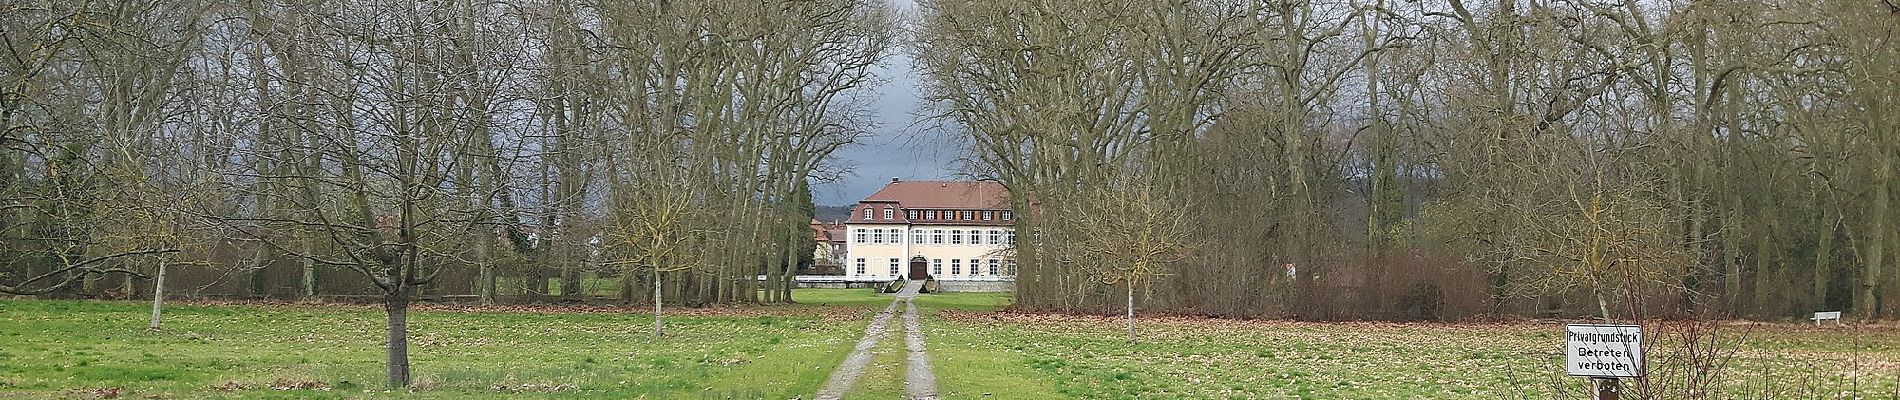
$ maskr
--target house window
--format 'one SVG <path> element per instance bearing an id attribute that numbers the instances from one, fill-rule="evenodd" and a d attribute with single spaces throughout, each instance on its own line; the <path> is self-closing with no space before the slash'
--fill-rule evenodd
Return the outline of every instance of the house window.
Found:
<path id="1" fill-rule="evenodd" d="M 961 211 L 961 219 L 965 220 L 969 220 L 973 219 L 974 215 L 974 211 Z"/>
<path id="2" fill-rule="evenodd" d="M 987 221 L 992 220 L 994 215 L 994 211 L 982 211 L 982 220 Z"/>
<path id="3" fill-rule="evenodd" d="M 900 259 L 896 258 L 889 258 L 889 270 L 891 276 L 896 276 L 900 275 Z"/>
<path id="4" fill-rule="evenodd" d="M 900 244 L 905 242 L 903 230 L 899 229 L 892 229 L 889 231 L 891 236 L 890 241 L 891 244 Z"/>
<path id="5" fill-rule="evenodd" d="M 957 275 L 961 274 L 962 267 L 961 266 L 961 259 L 951 259 L 951 270 L 950 275 Z"/>
<path id="6" fill-rule="evenodd" d="M 1016 237 L 1013 231 L 1014 230 L 1010 230 L 1005 232 L 1005 242 L 1013 246 L 1015 242 Z"/>
<path id="7" fill-rule="evenodd" d="M 935 229 L 937 230 L 932 230 L 931 239 L 932 244 L 944 244 L 944 231 L 940 229 Z"/>
<path id="8" fill-rule="evenodd" d="M 867 271 L 866 268 L 866 259 L 862 258 L 857 258 L 855 265 L 855 275 L 865 275 Z"/>
<path id="9" fill-rule="evenodd" d="M 867 206 L 863 210 L 863 219 L 868 220 L 873 219 L 873 212 L 874 212 L 872 208 Z"/>
<path id="10" fill-rule="evenodd" d="M 943 269 L 943 259 L 933 259 L 931 262 L 931 275 L 942 275 Z"/>
<path id="11" fill-rule="evenodd" d="M 1000 260 L 996 259 L 988 259 L 988 271 L 990 275 L 999 275 L 1000 269 Z"/>
<path id="12" fill-rule="evenodd" d="M 1006 263 L 1006 271 L 1007 275 L 1014 276 L 1018 273 L 1017 269 L 1017 265 L 1015 261 L 1011 260 Z"/>
<path id="13" fill-rule="evenodd" d="M 854 236 L 854 243 L 860 243 L 858 244 L 868 243 L 867 235 L 864 229 L 853 229 Z"/>
<path id="14" fill-rule="evenodd" d="M 894 218 L 894 210 L 886 206 L 883 210 L 883 219 L 889 220 Z"/>
<path id="15" fill-rule="evenodd" d="M 1002 245 L 1002 235 L 1000 230 L 989 230 L 988 233 L 988 244 L 993 245 Z"/>
<path id="16" fill-rule="evenodd" d="M 950 239 L 950 244 L 954 245 L 958 245 L 962 244 L 962 230 L 951 230 L 949 235 Z"/>
<path id="17" fill-rule="evenodd" d="M 937 219 L 937 211 L 931 210 L 926 212 L 925 219 L 930 220 Z"/>
<path id="18" fill-rule="evenodd" d="M 1012 211 L 1001 211 L 1001 220 L 1008 221 L 1012 220 Z"/>
<path id="19" fill-rule="evenodd" d="M 919 219 L 918 210 L 907 210 L 906 213 L 908 219 Z"/>

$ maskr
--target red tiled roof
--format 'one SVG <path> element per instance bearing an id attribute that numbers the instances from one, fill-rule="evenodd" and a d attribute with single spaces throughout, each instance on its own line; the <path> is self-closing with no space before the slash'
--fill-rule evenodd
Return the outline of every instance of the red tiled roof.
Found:
<path id="1" fill-rule="evenodd" d="M 853 209 L 849 222 L 858 223 L 886 223 L 1007 225 L 1012 222 L 1001 219 L 1001 212 L 1010 210 L 1008 189 L 996 181 L 894 181 L 862 201 Z M 906 210 L 937 210 L 974 211 L 972 218 L 908 219 Z M 894 218 L 884 220 L 882 210 L 887 205 L 895 205 Z M 864 219 L 864 207 L 876 208 L 871 219 Z M 993 212 L 991 220 L 983 220 L 980 214 L 985 211 Z"/>
<path id="2" fill-rule="evenodd" d="M 900 181 L 888 184 L 882 189 L 866 198 L 864 202 L 896 202 L 907 208 L 926 209 L 943 209 L 1000 210 L 1009 208 L 1007 189 L 1000 183 L 993 181 Z"/>
<path id="3" fill-rule="evenodd" d="M 831 223 L 823 222 L 813 219 L 810 224 L 815 240 L 821 242 L 833 242 L 840 243 L 845 241 L 845 228 L 842 222 Z"/>

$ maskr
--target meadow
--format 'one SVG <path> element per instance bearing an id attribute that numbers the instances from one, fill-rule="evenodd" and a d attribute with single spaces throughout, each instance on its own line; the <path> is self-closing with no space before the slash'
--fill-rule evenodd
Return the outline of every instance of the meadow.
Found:
<path id="1" fill-rule="evenodd" d="M 146 331 L 146 304 L 136 302 L 0 300 L 0 398 L 535 398 L 772 399 L 809 398 L 856 341 L 873 313 L 890 299 L 868 290 L 812 290 L 796 292 L 800 305 L 680 310 L 667 316 L 669 337 L 652 338 L 650 315 L 637 308 L 585 306 L 477 307 L 431 305 L 412 312 L 412 358 L 416 387 L 392 391 L 382 387 L 381 311 L 376 306 L 325 304 L 183 304 L 168 306 L 165 331 Z M 916 301 L 925 316 L 929 351 L 944 399 L 1169 399 L 1173 398 L 1438 399 L 1576 398 L 1581 380 L 1561 375 L 1560 324 L 1553 321 L 1464 324 L 1325 323 L 1144 317 L 1138 325 L 1141 342 L 1127 345 L 1120 318 L 1006 312 L 1008 294 L 927 294 Z M 1806 325 L 1722 323 L 1695 325 L 1726 363 L 1717 380 L 1720 392 L 1755 398 L 1890 398 L 1900 373 L 1900 329 L 1884 325 L 1812 328 Z M 879 345 L 871 367 L 847 398 L 899 398 L 903 392 L 901 338 L 893 335 Z M 1665 366 L 1686 356 L 1668 351 L 1688 330 L 1657 332 L 1652 391 L 1680 389 Z"/>
<path id="2" fill-rule="evenodd" d="M 1161 317 L 1139 319 L 1139 343 L 1128 345 L 1123 320 L 1117 317 L 942 311 L 930 319 L 931 347 L 938 375 L 958 378 L 939 380 L 946 398 L 982 398 L 987 394 L 1009 394 L 1010 398 L 1170 399 L 1586 399 L 1585 379 L 1564 375 L 1561 321 L 1522 321 L 1483 324 L 1259 321 Z M 1639 390 L 1661 399 L 1728 398 L 1771 399 L 1900 398 L 1900 328 L 1889 325 L 1816 328 L 1797 324 L 1663 322 L 1647 325 L 1650 377 L 1644 382 L 1626 381 L 1626 394 Z M 1710 370 L 1685 367 L 1691 365 L 1720 365 Z M 1691 338 L 1698 346 L 1682 346 Z"/>
<path id="3" fill-rule="evenodd" d="M 167 305 L 164 331 L 147 331 L 149 304 L 132 302 L 0 300 L 0 398 L 457 398 L 792 398 L 814 392 L 860 334 L 871 309 L 860 305 L 877 297 L 865 291 L 812 294 L 815 300 L 831 299 L 844 305 L 668 310 L 666 338 L 653 338 L 651 314 L 638 308 L 526 307 L 461 308 L 449 306 L 423 306 L 411 313 L 411 355 L 416 384 L 411 390 L 389 391 L 383 387 L 382 311 L 372 305 Z"/>

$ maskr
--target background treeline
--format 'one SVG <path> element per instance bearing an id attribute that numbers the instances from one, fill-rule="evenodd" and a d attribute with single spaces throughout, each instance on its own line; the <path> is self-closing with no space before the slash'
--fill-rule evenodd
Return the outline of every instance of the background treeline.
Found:
<path id="1" fill-rule="evenodd" d="M 1882 0 L 1778 1 L 1351 0 L 1347 1 L 924 0 L 916 37 L 918 60 L 938 117 L 974 147 L 969 157 L 977 174 L 1001 180 L 1013 191 L 1022 231 L 1019 306 L 1038 309 L 1117 313 L 1125 282 L 1135 282 L 1142 309 L 1226 316 L 1295 316 L 1311 318 L 1442 318 L 1494 312 L 1618 317 L 1707 313 L 1786 319 L 1819 310 L 1847 309 L 1860 316 L 1892 317 L 1900 307 L 1893 183 L 1900 127 L 1900 4 Z M 1102 222 L 1098 215 L 1119 215 L 1153 222 L 1142 229 Z M 1169 267 L 1143 274 L 1116 269 L 1133 261 L 1158 261 Z M 1144 243 L 1171 244 L 1132 253 Z"/>
<path id="2" fill-rule="evenodd" d="M 1863 316 L 1892 316 L 1900 304 L 1892 178 L 1900 140 L 1900 6 L 1883 0 L 1774 1 L 1146 1 L 920 1 L 910 48 L 940 119 L 966 144 L 974 171 L 1009 185 L 1022 219 L 1020 302 L 1024 307 L 1092 312 L 1114 310 L 1122 292 L 1102 281 L 1136 285 L 1144 309 L 1215 315 L 1329 318 L 1433 318 L 1496 312 L 1531 314 L 1724 313 L 1773 318 L 1842 307 Z M 862 89 L 896 42 L 895 12 L 876 0 L 725 2 L 403 1 L 10 1 L 0 15 L 0 293 L 134 297 L 168 263 L 184 292 L 286 298 L 346 294 L 379 297 L 395 310 L 415 295 L 466 295 L 483 300 L 579 298 L 583 286 L 610 284 L 626 302 L 649 292 L 692 304 L 786 301 L 788 276 L 808 255 L 809 182 L 842 173 L 829 156 L 866 129 Z"/>
<path id="3" fill-rule="evenodd" d="M 148 296 L 159 264 L 170 263 L 170 294 L 291 299 L 353 294 L 399 306 L 418 296 L 464 296 L 484 301 L 580 299 L 583 287 L 607 288 L 623 301 L 648 302 L 647 293 L 687 304 L 789 301 L 789 272 L 811 258 L 809 181 L 831 179 L 843 171 L 830 155 L 867 128 L 860 88 L 873 81 L 869 70 L 894 44 L 895 13 L 880 0 L 717 2 L 523 0 L 513 1 L 395 1 L 27 0 L 0 7 L 0 293 L 64 296 Z"/>

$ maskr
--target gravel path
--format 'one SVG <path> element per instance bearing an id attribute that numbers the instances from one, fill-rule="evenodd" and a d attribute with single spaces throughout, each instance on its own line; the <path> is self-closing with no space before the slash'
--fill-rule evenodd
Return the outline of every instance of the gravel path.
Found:
<path id="1" fill-rule="evenodd" d="M 852 387 L 872 357 L 871 351 L 885 334 L 888 323 L 900 300 L 895 300 L 878 314 L 874 318 L 855 348 L 838 367 L 834 369 L 825 386 L 817 394 L 815 398 L 821 400 L 834 400 L 841 399 L 844 393 Z"/>
<path id="2" fill-rule="evenodd" d="M 908 366 L 906 374 L 906 386 L 911 398 L 918 400 L 937 400 L 937 390 L 934 374 L 926 351 L 920 319 L 912 302 L 906 299 L 906 311 L 904 315 L 906 331 L 906 339 L 908 350 Z"/>
<path id="3" fill-rule="evenodd" d="M 912 399 L 937 399 L 935 380 L 925 353 L 921 325 L 911 300 L 917 296 L 924 282 L 910 280 L 896 295 L 892 303 L 876 315 L 851 354 L 833 371 L 826 384 L 814 398 L 822 400 L 839 400 L 854 385 L 872 358 L 872 350 L 886 333 L 890 320 L 901 302 L 905 307 L 904 315 L 908 350 L 907 389 Z"/>

